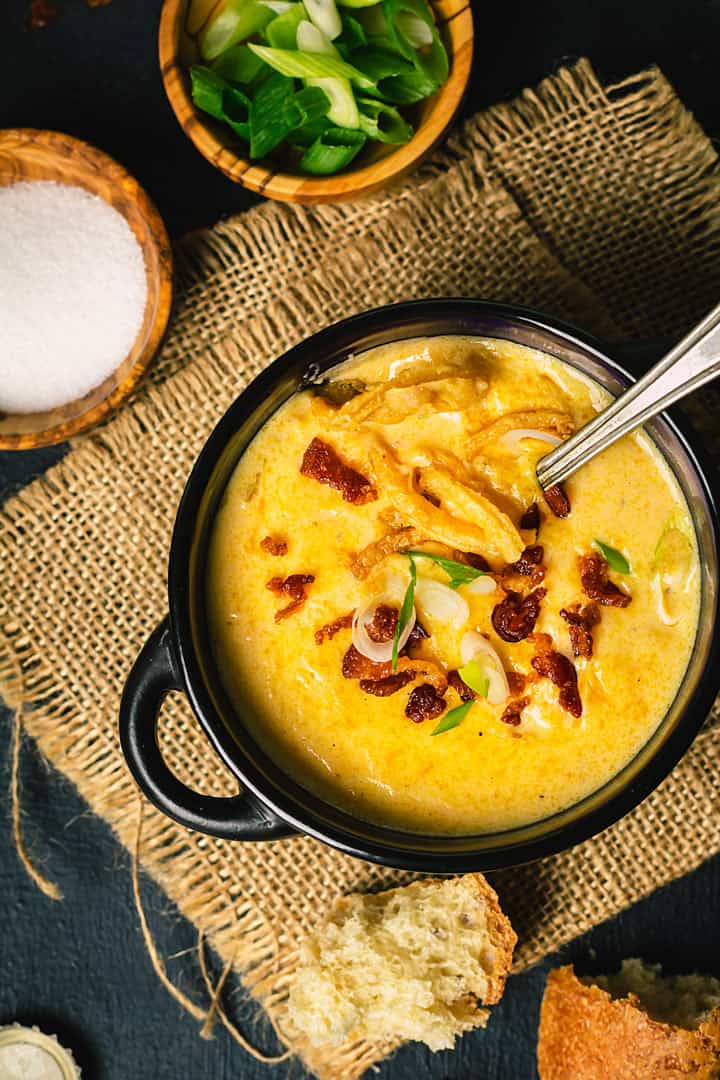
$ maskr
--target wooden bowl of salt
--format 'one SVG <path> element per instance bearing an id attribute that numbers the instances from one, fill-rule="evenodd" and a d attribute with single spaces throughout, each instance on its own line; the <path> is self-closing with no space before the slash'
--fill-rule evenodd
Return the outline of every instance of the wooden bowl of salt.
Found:
<path id="1" fill-rule="evenodd" d="M 77 139 L 60 133 L 27 129 L 0 130 L 0 450 L 28 449 L 61 442 L 102 422 L 133 391 L 151 363 L 166 330 L 172 301 L 172 254 L 165 227 L 151 200 L 126 170 L 106 154 Z"/>

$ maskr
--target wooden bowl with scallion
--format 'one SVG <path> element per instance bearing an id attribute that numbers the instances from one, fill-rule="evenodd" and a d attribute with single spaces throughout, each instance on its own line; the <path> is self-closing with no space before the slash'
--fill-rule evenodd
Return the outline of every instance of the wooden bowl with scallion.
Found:
<path id="1" fill-rule="evenodd" d="M 473 20 L 469 0 L 221 0 L 164 0 L 160 24 L 159 55 L 166 92 L 180 124 L 200 152 L 229 178 L 258 193 L 283 201 L 302 203 L 334 202 L 356 198 L 381 187 L 412 169 L 442 138 L 458 112 L 469 79 L 473 47 Z"/>

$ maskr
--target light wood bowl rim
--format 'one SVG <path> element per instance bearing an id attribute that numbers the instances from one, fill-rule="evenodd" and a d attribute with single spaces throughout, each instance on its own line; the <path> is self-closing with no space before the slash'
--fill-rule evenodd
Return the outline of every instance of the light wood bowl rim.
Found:
<path id="1" fill-rule="evenodd" d="M 187 74 L 179 58 L 179 39 L 187 0 L 164 0 L 161 11 L 158 41 L 158 50 L 162 77 L 168 99 L 183 130 L 203 156 L 230 179 L 255 192 L 274 199 L 294 203 L 314 203 L 337 202 L 358 198 L 386 185 L 411 170 L 438 144 L 455 118 L 464 98 L 472 67 L 474 30 L 471 0 L 429 0 L 434 8 L 440 5 L 449 12 L 440 23 L 445 27 L 451 65 L 449 77 L 435 96 L 430 116 L 422 123 L 411 140 L 385 156 L 360 168 L 331 177 L 312 178 L 302 174 L 276 171 L 241 157 L 226 146 L 217 135 L 211 118 L 208 123 L 192 102 Z"/>
<path id="2" fill-rule="evenodd" d="M 171 312 L 173 292 L 173 266 L 172 251 L 166 228 L 156 206 L 135 178 L 113 157 L 80 138 L 57 131 L 24 127 L 0 129 L 0 174 L 2 170 L 2 151 L 5 143 L 24 142 L 47 149 L 61 168 L 63 160 L 80 158 L 93 167 L 87 171 L 87 188 L 112 205 L 106 196 L 107 189 L 121 189 L 124 198 L 132 202 L 147 226 L 147 236 L 141 245 L 148 279 L 157 274 L 155 314 L 140 354 L 130 370 L 99 402 L 69 419 L 55 424 L 52 420 L 59 408 L 31 414 L 40 423 L 43 416 L 48 417 L 48 426 L 32 432 L 0 433 L 0 451 L 32 449 L 60 443 L 90 429 L 108 418 L 127 398 L 145 375 L 164 338 Z M 156 268 L 152 273 L 145 253 L 153 248 L 155 253 Z M 61 409 L 69 409 L 85 400 L 81 398 L 67 403 Z M 114 207 L 126 217 L 121 207 Z M 92 397 L 97 388 L 85 396 Z M 3 414 L 11 419 L 15 414 Z"/>

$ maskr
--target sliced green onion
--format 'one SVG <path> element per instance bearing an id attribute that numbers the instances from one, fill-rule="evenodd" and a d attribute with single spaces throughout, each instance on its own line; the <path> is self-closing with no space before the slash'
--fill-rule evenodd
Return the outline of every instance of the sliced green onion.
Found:
<path id="1" fill-rule="evenodd" d="M 327 78 L 307 79 L 307 85 L 323 91 L 329 100 L 330 106 L 327 115 L 329 121 L 339 129 L 360 129 L 360 116 L 357 104 L 349 81 L 345 79 Z"/>
<path id="2" fill-rule="evenodd" d="M 416 103 L 432 95 L 438 88 L 438 84 L 427 77 L 421 70 L 414 70 L 404 74 L 384 79 L 378 86 L 378 93 L 384 98 L 397 105 L 408 105 Z"/>
<path id="3" fill-rule="evenodd" d="M 304 4 L 311 21 L 320 31 L 328 37 L 331 41 L 340 36 L 343 28 L 341 19 L 336 6 L 335 0 L 304 0 Z"/>
<path id="4" fill-rule="evenodd" d="M 302 20 L 307 20 L 307 13 L 302 3 L 291 3 L 286 11 L 272 20 L 266 28 L 264 35 L 270 46 L 280 49 L 296 49 L 297 29 Z"/>
<path id="5" fill-rule="evenodd" d="M 412 126 L 407 122 L 395 108 L 376 99 L 364 98 L 358 98 L 357 103 L 360 111 L 359 118 L 359 125 L 368 137 L 390 144 L 402 144 L 408 142 L 414 133 Z"/>
<path id="6" fill-rule="evenodd" d="M 381 3 L 377 3 L 357 12 L 357 18 L 368 36 L 381 37 L 388 37 L 388 26 L 384 11 Z"/>
<path id="7" fill-rule="evenodd" d="M 374 83 L 355 67 L 336 57 L 324 54 L 300 52 L 295 50 L 271 48 L 250 43 L 248 47 L 270 66 L 286 77 L 307 79 L 328 77 L 348 79 L 362 89 L 370 90 L 374 89 Z"/>
<path id="8" fill-rule="evenodd" d="M 622 574 L 632 574 L 631 565 L 625 555 L 615 548 L 595 538 L 593 542 L 603 555 L 611 569 Z"/>
<path id="9" fill-rule="evenodd" d="M 200 65 L 194 65 L 190 70 L 192 99 L 194 104 L 203 111 L 220 120 L 224 120 L 223 93 L 227 86 L 226 80 L 210 69 Z"/>
<path id="10" fill-rule="evenodd" d="M 408 550 L 403 553 L 411 559 L 424 558 L 433 562 L 443 569 L 450 579 L 449 586 L 456 590 L 460 585 L 467 584 L 482 576 L 486 576 L 484 571 L 475 568 L 462 563 L 429 553 L 418 550 Z"/>
<path id="11" fill-rule="evenodd" d="M 431 736 L 439 735 L 460 725 L 473 704 L 472 700 L 454 708 L 445 714 L 433 731 L 431 732 Z"/>
<path id="12" fill-rule="evenodd" d="M 263 69 L 267 70 L 267 67 L 262 60 L 249 50 L 246 45 L 237 45 L 222 53 L 212 64 L 212 70 L 225 79 L 232 83 L 237 83 L 247 86 L 254 82 Z"/>
<path id="13" fill-rule="evenodd" d="M 278 16 L 282 15 L 295 6 L 296 5 L 289 0 L 259 0 L 257 1 L 271 10 Z"/>
<path id="14" fill-rule="evenodd" d="M 353 65 L 371 80 L 374 85 L 378 87 L 378 92 L 382 92 L 381 81 L 390 77 L 415 73 L 413 65 L 402 56 L 371 46 L 358 48 L 353 54 Z"/>
<path id="15" fill-rule="evenodd" d="M 490 681 L 489 677 L 485 675 L 481 666 L 477 660 L 473 659 L 457 671 L 463 682 L 480 697 L 487 698 L 489 689 Z"/>
<path id="16" fill-rule="evenodd" d="M 400 610 L 394 633 L 392 653 L 392 671 L 395 672 L 397 667 L 399 640 L 411 617 L 414 607 L 414 595 L 417 578 L 416 567 L 412 557 L 410 560 L 410 580 Z"/>
<path id="17" fill-rule="evenodd" d="M 293 96 L 294 88 L 293 80 L 282 75 L 275 73 L 260 85 L 255 95 L 250 113 L 250 158 L 255 159 L 264 157 L 285 139 L 295 125 L 289 123 L 285 113 L 286 106 Z"/>
<path id="18" fill-rule="evenodd" d="M 326 116 L 306 123 L 293 131 L 288 136 L 288 143 L 294 148 L 304 150 L 313 144 L 325 130 L 332 126 Z"/>
<path id="19" fill-rule="evenodd" d="M 250 157 L 254 159 L 266 156 L 293 131 L 326 115 L 330 105 L 328 97 L 320 89 L 306 88 L 294 94 L 294 81 L 279 74 L 273 74 L 258 87 L 250 112 Z"/>
<path id="20" fill-rule="evenodd" d="M 362 46 L 367 44 L 367 36 L 360 21 L 352 16 L 346 15 L 342 18 L 343 31 L 340 38 L 336 40 L 339 46 L 341 46 L 349 53 Z"/>
<path id="21" fill-rule="evenodd" d="M 340 6 L 347 8 L 358 9 L 372 7 L 378 5 L 379 0 L 338 0 Z"/>
<path id="22" fill-rule="evenodd" d="M 433 34 L 426 21 L 409 11 L 402 11 L 397 14 L 395 21 L 396 28 L 405 40 L 416 50 L 433 44 Z"/>
<path id="23" fill-rule="evenodd" d="M 230 85 L 214 71 L 199 65 L 191 67 L 191 88 L 193 101 L 196 106 L 215 118 L 228 124 L 238 136 L 249 142 L 249 122 L 251 101 L 242 91 Z"/>
<path id="24" fill-rule="evenodd" d="M 216 17 L 210 20 L 199 39 L 199 47 L 202 58 L 206 60 L 213 60 L 221 53 L 235 44 L 264 29 L 274 18 L 274 14 L 270 9 L 254 0 L 227 0 L 226 4 Z"/>
<path id="25" fill-rule="evenodd" d="M 430 8 L 425 0 L 383 0 L 383 9 L 388 27 L 388 35 L 395 46 L 425 77 L 427 83 L 434 83 L 436 88 L 446 81 L 449 71 L 449 63 L 445 48 L 439 36 Z M 412 43 L 418 38 L 417 21 L 423 23 L 432 42 L 420 49 Z M 411 27 L 411 36 L 407 34 L 407 27 Z"/>
<path id="26" fill-rule="evenodd" d="M 366 142 L 366 136 L 360 130 L 331 127 L 324 131 L 308 149 L 301 160 L 299 168 L 312 175 L 331 175 L 346 167 L 355 158 Z"/>
<path id="27" fill-rule="evenodd" d="M 296 46 L 299 51 L 327 55 L 342 59 L 340 54 L 328 36 L 312 22 L 306 19 L 299 23 L 296 35 Z"/>

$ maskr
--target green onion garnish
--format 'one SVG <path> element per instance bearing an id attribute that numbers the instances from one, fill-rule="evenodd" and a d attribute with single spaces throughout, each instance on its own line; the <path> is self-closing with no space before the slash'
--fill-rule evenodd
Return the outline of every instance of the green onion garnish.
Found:
<path id="1" fill-rule="evenodd" d="M 264 157 L 295 130 L 317 120 L 327 114 L 330 106 L 329 98 L 320 88 L 308 87 L 295 93 L 293 80 L 274 73 L 258 86 L 250 111 L 250 156 L 254 159 Z"/>
<path id="2" fill-rule="evenodd" d="M 193 102 L 204 111 L 215 118 L 226 123 L 243 139 L 249 139 L 249 116 L 252 102 L 241 90 L 232 86 L 216 72 L 206 67 L 195 65 L 191 70 L 191 87 Z"/>
<path id="3" fill-rule="evenodd" d="M 212 64 L 212 70 L 230 82 L 248 86 L 254 82 L 263 69 L 267 72 L 266 65 L 245 45 L 237 45 L 222 53 Z"/>
<path id="4" fill-rule="evenodd" d="M 204 60 L 213 60 L 228 48 L 262 30 L 275 18 L 275 12 L 254 0 L 228 0 L 219 14 L 210 20 L 199 41 L 200 54 Z"/>
<path id="5" fill-rule="evenodd" d="M 410 557 L 410 581 L 405 594 L 399 614 L 393 638 L 392 659 L 392 671 L 395 672 L 397 667 L 399 640 L 411 616 L 414 605 L 414 597 L 415 587 L 417 579 L 416 568 L 414 560 Z"/>
<path id="6" fill-rule="evenodd" d="M 287 10 L 273 19 L 266 28 L 264 35 L 270 46 L 279 49 L 295 49 L 297 45 L 297 30 L 300 23 L 308 18 L 306 10 L 302 3 L 293 3 Z"/>
<path id="7" fill-rule="evenodd" d="M 631 574 L 632 572 L 630 564 L 626 557 L 619 551 L 613 547 L 595 538 L 593 542 L 603 555 L 611 569 L 619 573 L 626 574 Z"/>
<path id="8" fill-rule="evenodd" d="M 398 145 L 408 142 L 414 133 L 412 127 L 394 107 L 375 99 L 367 98 L 357 98 L 360 128 L 367 136 L 381 142 Z"/>
<path id="9" fill-rule="evenodd" d="M 306 151 L 301 160 L 301 169 L 312 175 L 327 175 L 332 174 L 348 165 L 363 147 L 366 141 L 366 136 L 358 130 L 332 127 L 324 131 Z"/>
<path id="10" fill-rule="evenodd" d="M 463 682 L 480 697 L 487 698 L 489 689 L 489 677 L 485 676 L 479 662 L 473 659 L 469 661 L 466 665 L 458 670 L 458 673 Z"/>
<path id="11" fill-rule="evenodd" d="M 383 9 L 391 42 L 400 53 L 413 63 L 418 73 L 423 76 L 428 84 L 434 84 L 436 88 L 448 79 L 449 63 L 446 51 L 439 36 L 432 14 L 426 0 L 383 0 Z M 417 46 L 422 36 L 423 48 Z M 419 29 L 421 23 L 423 27 L 422 33 Z"/>
<path id="12" fill-rule="evenodd" d="M 403 553 L 411 558 L 425 558 L 434 562 L 446 572 L 450 579 L 449 584 L 452 589 L 457 589 L 460 585 L 467 584 L 482 576 L 486 576 L 486 572 L 456 561 L 418 550 L 410 550 Z"/>
<path id="13" fill-rule="evenodd" d="M 438 735 L 458 726 L 462 721 L 473 704 L 472 700 L 456 707 L 446 713 L 432 732 L 431 736 Z"/>
<path id="14" fill-rule="evenodd" d="M 348 79 L 361 89 L 372 91 L 375 87 L 375 83 L 355 67 L 339 58 L 328 54 L 304 52 L 294 49 L 277 49 L 251 43 L 247 46 L 271 67 L 286 77 L 307 79 L 324 77 Z"/>

